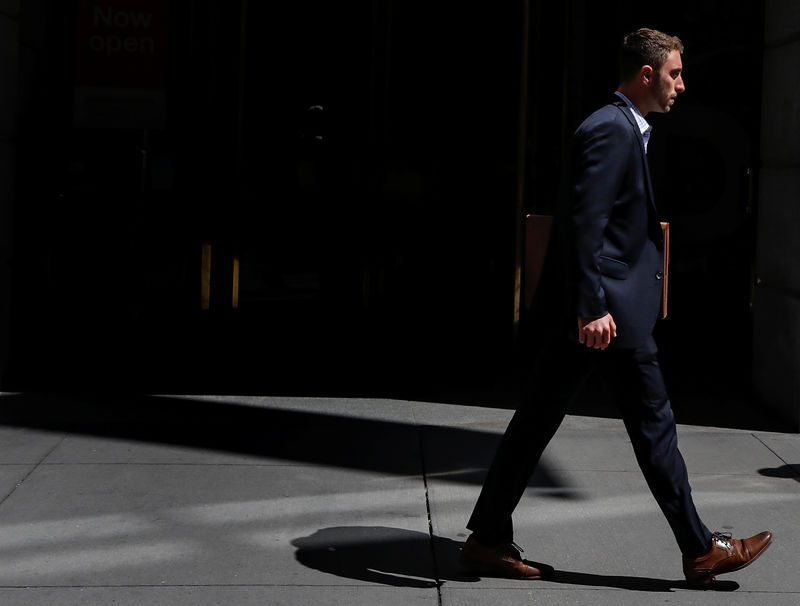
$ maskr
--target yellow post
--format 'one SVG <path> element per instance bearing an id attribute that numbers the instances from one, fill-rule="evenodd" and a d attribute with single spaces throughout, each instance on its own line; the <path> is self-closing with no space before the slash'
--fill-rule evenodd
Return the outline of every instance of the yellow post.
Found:
<path id="1" fill-rule="evenodd" d="M 240 263 L 239 256 L 235 255 L 233 259 L 233 274 L 232 297 L 232 309 L 238 309 L 239 305 L 239 271 Z"/>

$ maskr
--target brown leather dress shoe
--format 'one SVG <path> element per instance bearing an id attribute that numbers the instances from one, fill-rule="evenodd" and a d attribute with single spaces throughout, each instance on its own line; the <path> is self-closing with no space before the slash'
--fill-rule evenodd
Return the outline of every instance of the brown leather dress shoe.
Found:
<path id="1" fill-rule="evenodd" d="M 512 543 L 504 543 L 488 546 L 480 543 L 470 535 L 461 551 L 460 562 L 467 568 L 476 573 L 482 573 L 488 576 L 497 576 L 509 578 L 536 580 L 552 576 L 554 571 L 551 566 L 535 563 L 528 563 L 522 560 L 519 547 Z"/>
<path id="2" fill-rule="evenodd" d="M 771 531 L 766 531 L 746 539 L 731 539 L 730 534 L 712 533 L 712 545 L 710 551 L 704 555 L 694 559 L 683 557 L 683 570 L 688 584 L 694 586 L 706 585 L 715 579 L 715 575 L 736 571 L 746 567 L 763 553 L 772 541 L 773 535 Z"/>

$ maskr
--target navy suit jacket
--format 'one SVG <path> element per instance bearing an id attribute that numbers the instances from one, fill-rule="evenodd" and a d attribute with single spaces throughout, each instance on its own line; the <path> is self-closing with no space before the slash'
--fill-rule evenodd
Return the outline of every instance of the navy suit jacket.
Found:
<path id="1" fill-rule="evenodd" d="M 576 131 L 572 140 L 568 167 L 554 226 L 545 272 L 539 290 L 550 302 L 542 306 L 551 321 L 553 312 L 562 320 L 556 323 L 565 327 L 571 338 L 577 339 L 577 316 L 594 319 L 611 313 L 617 327 L 617 337 L 612 340 L 612 348 L 635 348 L 641 346 L 650 338 L 659 313 L 663 282 L 663 237 L 654 202 L 647 160 L 640 130 L 624 101 L 615 96 L 615 100 L 589 116 Z"/>

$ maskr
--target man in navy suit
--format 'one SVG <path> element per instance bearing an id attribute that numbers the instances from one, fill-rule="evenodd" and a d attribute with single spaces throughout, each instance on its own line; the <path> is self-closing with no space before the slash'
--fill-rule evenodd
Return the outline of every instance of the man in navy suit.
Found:
<path id="1" fill-rule="evenodd" d="M 652 332 L 659 313 L 663 285 L 664 241 L 653 197 L 646 154 L 651 128 L 644 117 L 650 112 L 668 113 L 679 94 L 685 90 L 682 73 L 682 43 L 678 38 L 650 29 L 641 29 L 624 37 L 620 55 L 620 84 L 612 101 L 587 118 L 573 136 L 565 189 L 556 218 L 537 305 L 551 331 L 532 377 L 532 389 L 515 413 L 493 461 L 467 527 L 473 531 L 461 552 L 461 562 L 474 571 L 516 578 L 542 578 L 553 572 L 551 567 L 523 561 L 513 539 L 512 516 L 541 455 L 565 416 L 566 408 L 591 373 L 599 373 L 612 385 L 640 468 L 675 537 L 683 558 L 684 575 L 691 586 L 708 584 L 719 574 L 741 569 L 761 554 L 773 540 L 771 531 L 741 540 L 707 530 L 694 507 L 686 467 L 677 445 L 675 422 L 658 363 Z"/>

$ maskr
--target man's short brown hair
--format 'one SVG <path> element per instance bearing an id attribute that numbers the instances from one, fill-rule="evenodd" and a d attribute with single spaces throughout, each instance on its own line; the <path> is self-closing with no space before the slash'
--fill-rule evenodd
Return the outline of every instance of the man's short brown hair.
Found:
<path id="1" fill-rule="evenodd" d="M 682 42 L 678 37 L 669 35 L 654 29 L 641 28 L 624 36 L 619 58 L 620 82 L 628 82 L 638 73 L 642 66 L 648 65 L 657 71 L 663 66 L 671 52 L 676 50 L 683 54 L 684 47 Z"/>

